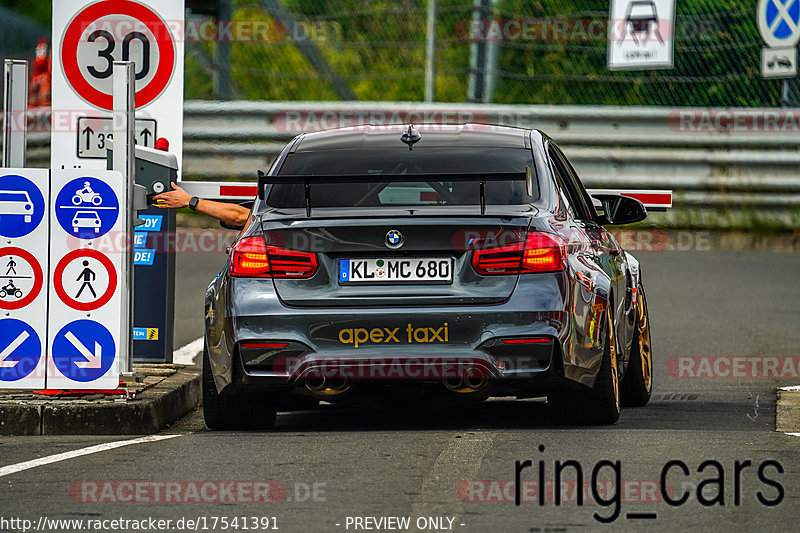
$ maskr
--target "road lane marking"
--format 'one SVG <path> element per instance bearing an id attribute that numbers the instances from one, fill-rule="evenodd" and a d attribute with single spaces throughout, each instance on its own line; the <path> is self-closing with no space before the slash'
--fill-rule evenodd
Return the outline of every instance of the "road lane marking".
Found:
<path id="1" fill-rule="evenodd" d="M 498 432 L 476 431 L 463 434 L 459 438 L 453 437 L 445 448 L 439 455 L 423 481 L 418 495 L 411 504 L 411 515 L 417 516 L 458 515 L 457 524 L 463 519 L 463 502 L 456 496 L 456 489 L 459 482 L 475 478 L 486 454 L 492 447 Z"/>
<path id="2" fill-rule="evenodd" d="M 87 447 L 79 449 L 6 466 L 0 468 L 0 477 L 2 477 L 26 470 L 78 457 L 92 454 L 131 445 L 152 442 L 169 439 L 182 436 L 183 435 L 152 435 L 128 440 L 111 442 Z"/>
<path id="3" fill-rule="evenodd" d="M 197 356 L 203 351 L 203 347 L 204 339 L 201 337 L 174 351 L 173 354 L 173 364 L 193 365 Z"/>

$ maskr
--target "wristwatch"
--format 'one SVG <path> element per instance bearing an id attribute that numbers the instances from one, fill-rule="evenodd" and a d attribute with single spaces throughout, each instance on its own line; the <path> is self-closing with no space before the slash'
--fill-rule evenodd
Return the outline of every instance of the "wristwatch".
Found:
<path id="1" fill-rule="evenodd" d="M 196 210 L 198 202 L 200 201 L 199 197 L 195 196 L 193 196 L 189 201 L 188 206 L 192 211 Z"/>

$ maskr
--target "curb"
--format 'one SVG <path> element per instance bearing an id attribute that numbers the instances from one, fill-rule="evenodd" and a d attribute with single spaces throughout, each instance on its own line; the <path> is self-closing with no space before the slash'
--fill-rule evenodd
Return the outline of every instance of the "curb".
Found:
<path id="1" fill-rule="evenodd" d="M 785 432 L 800 432 L 800 386 L 786 387 L 777 389 L 776 416 L 776 431 Z"/>
<path id="2" fill-rule="evenodd" d="M 156 433 L 199 405 L 201 400 L 200 377 L 196 370 L 187 368 L 177 372 L 172 376 L 147 389 L 136 400 L 108 402 L 99 404 L 89 403 L 54 402 L 35 404 L 0 404 L 0 435 L 140 435 Z"/>

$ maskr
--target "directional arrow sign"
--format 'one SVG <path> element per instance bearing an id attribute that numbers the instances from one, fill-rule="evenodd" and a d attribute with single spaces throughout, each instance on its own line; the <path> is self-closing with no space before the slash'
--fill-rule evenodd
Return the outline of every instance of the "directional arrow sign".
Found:
<path id="1" fill-rule="evenodd" d="M 85 150 L 88 152 L 91 148 L 93 138 L 95 131 L 90 127 L 88 126 L 81 131 L 85 137 Z"/>
<path id="2" fill-rule="evenodd" d="M 51 355 L 52 363 L 63 377 L 74 382 L 99 384 L 99 380 L 109 377 L 109 384 L 116 386 L 118 382 L 115 376 L 116 372 L 109 372 L 115 363 L 116 355 L 116 345 L 110 332 L 101 324 L 91 320 L 81 319 L 68 324 L 59 331 L 52 342 Z M 60 380 L 48 377 L 48 387 L 54 386 L 57 381 L 59 386 L 63 386 Z"/>
<path id="3" fill-rule="evenodd" d="M 0 320 L 0 389 L 7 386 L 2 382 L 17 382 L 31 374 L 38 365 L 42 354 L 41 344 L 35 330 L 27 323 L 21 320 L 10 318 Z"/>
<path id="4" fill-rule="evenodd" d="M 70 331 L 66 333 L 65 338 L 88 360 L 84 361 L 76 361 L 75 364 L 78 368 L 83 368 L 98 369 L 102 367 L 101 360 L 102 350 L 100 344 L 95 341 L 94 346 L 94 353 L 88 350 L 78 338 Z"/>
<path id="5" fill-rule="evenodd" d="M 7 347 L 0 352 L 0 368 L 12 368 L 16 366 L 19 361 L 7 361 L 6 358 L 10 355 L 26 340 L 31 336 L 27 331 L 23 331 Z"/>
<path id="6" fill-rule="evenodd" d="M 78 126 L 77 157 L 81 159 L 107 159 L 107 150 L 110 146 L 110 141 L 113 141 L 113 119 L 109 117 L 78 117 Z M 139 145 L 152 148 L 157 134 L 157 122 L 153 119 L 137 119 L 135 121 L 135 140 Z"/>

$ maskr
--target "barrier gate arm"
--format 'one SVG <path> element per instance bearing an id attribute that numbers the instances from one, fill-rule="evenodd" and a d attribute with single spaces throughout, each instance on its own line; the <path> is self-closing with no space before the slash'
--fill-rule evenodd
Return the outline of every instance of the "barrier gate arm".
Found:
<path id="1" fill-rule="evenodd" d="M 246 182 L 214 182 L 182 181 L 178 184 L 190 195 L 206 199 L 229 201 L 245 201 L 252 200 L 258 193 L 258 187 L 256 183 Z M 647 210 L 651 212 L 660 211 L 665 211 L 672 207 L 673 191 L 666 189 L 587 189 L 588 195 L 603 194 L 618 194 L 634 198 L 642 202 Z"/>
<path id="2" fill-rule="evenodd" d="M 672 190 L 625 189 L 587 189 L 587 193 L 591 196 L 598 194 L 616 194 L 633 198 L 639 200 L 644 205 L 648 212 L 665 211 L 672 207 Z"/>

